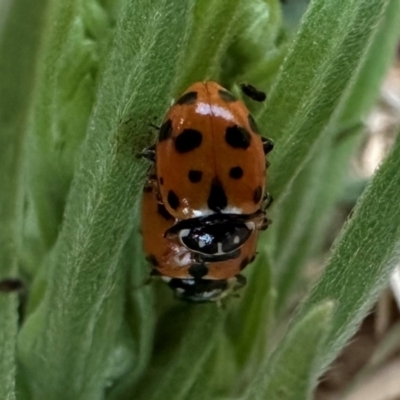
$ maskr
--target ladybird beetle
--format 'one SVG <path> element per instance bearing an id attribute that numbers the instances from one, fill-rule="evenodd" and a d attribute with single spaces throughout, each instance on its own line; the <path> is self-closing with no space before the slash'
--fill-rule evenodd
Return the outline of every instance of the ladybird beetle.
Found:
<path id="1" fill-rule="evenodd" d="M 154 148 L 147 149 L 147 154 L 155 152 L 156 170 L 161 198 L 168 212 L 176 218 L 181 220 L 208 216 L 214 214 L 252 215 L 261 208 L 264 193 L 266 168 L 265 154 L 271 150 L 273 145 L 270 140 L 261 137 L 255 121 L 243 102 L 239 101 L 228 91 L 215 82 L 198 82 L 189 87 L 169 110 L 159 130 L 158 140 Z"/>
<path id="2" fill-rule="evenodd" d="M 151 191 L 147 190 L 143 192 L 142 209 L 142 226 L 143 247 L 147 257 L 148 261 L 152 264 L 152 268 L 157 271 L 160 275 L 172 278 L 185 279 L 222 280 L 230 278 L 238 274 L 250 263 L 254 260 L 256 247 L 258 236 L 258 231 L 254 230 L 242 247 L 233 252 L 210 256 L 206 254 L 193 252 L 181 243 L 178 237 L 165 237 L 164 232 L 174 225 L 175 220 L 167 211 L 163 205 L 159 203 Z"/>

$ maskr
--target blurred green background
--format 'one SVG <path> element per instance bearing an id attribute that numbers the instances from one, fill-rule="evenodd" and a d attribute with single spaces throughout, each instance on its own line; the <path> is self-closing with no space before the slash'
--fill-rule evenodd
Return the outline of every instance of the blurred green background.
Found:
<path id="1" fill-rule="evenodd" d="M 379 96 L 380 85 L 393 61 L 400 32 L 400 4 L 398 0 L 299 0 L 205 0 L 69 0 L 5 0 L 0 5 L 0 279 L 21 278 L 26 288 L 18 292 L 3 290 L 0 299 L 0 398 L 9 400 L 166 399 L 311 399 L 319 379 L 349 340 L 382 291 L 399 259 L 400 217 L 398 202 L 400 191 L 400 144 L 397 140 L 372 179 L 349 179 L 349 164 L 365 139 L 366 119 Z M 135 156 L 155 139 L 149 124 L 161 120 L 171 100 L 196 80 L 214 79 L 239 95 L 238 84 L 246 81 L 267 92 L 266 106 L 248 103 L 263 134 L 275 140 L 266 186 L 275 199 L 270 213 L 274 223 L 260 238 L 257 261 L 245 270 L 248 282 L 239 299 L 232 298 L 225 306 L 181 304 L 163 284 L 142 285 L 150 272 L 142 254 L 138 222 L 140 195 L 148 164 Z M 338 201 L 356 208 L 339 234 L 342 220 L 332 223 Z M 311 260 L 319 260 L 319 266 L 312 275 L 304 272 Z"/>

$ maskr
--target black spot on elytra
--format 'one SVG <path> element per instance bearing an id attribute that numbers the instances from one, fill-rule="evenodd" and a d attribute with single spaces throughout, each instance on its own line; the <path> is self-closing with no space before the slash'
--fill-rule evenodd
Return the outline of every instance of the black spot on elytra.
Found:
<path id="1" fill-rule="evenodd" d="M 248 257 L 246 257 L 241 261 L 240 266 L 240 270 L 243 270 L 249 263 L 250 262 Z"/>
<path id="2" fill-rule="evenodd" d="M 189 152 L 200 146 L 202 139 L 202 135 L 199 131 L 192 129 L 185 129 L 180 135 L 176 137 L 175 142 L 175 146 L 176 150 L 180 153 L 184 153 Z"/>
<path id="3" fill-rule="evenodd" d="M 163 204 L 158 203 L 157 208 L 157 213 L 163 217 L 167 221 L 173 218 L 168 212 Z"/>
<path id="4" fill-rule="evenodd" d="M 188 179 L 189 177 L 190 182 L 195 183 L 197 183 L 201 181 L 202 177 L 202 172 L 197 170 L 190 170 L 188 174 Z"/>
<path id="5" fill-rule="evenodd" d="M 9 293 L 16 292 L 21 290 L 24 288 L 24 284 L 22 280 L 17 278 L 5 278 L 0 281 L 0 292 Z"/>
<path id="6" fill-rule="evenodd" d="M 169 204 L 172 209 L 176 210 L 179 206 L 180 202 L 178 197 L 177 196 L 174 191 L 170 190 L 168 193 L 168 195 L 167 199 Z"/>
<path id="7" fill-rule="evenodd" d="M 188 92 L 181 96 L 176 102 L 177 105 L 188 105 L 193 104 L 196 102 L 197 98 L 197 92 Z"/>
<path id="8" fill-rule="evenodd" d="M 248 116 L 248 120 L 250 127 L 252 130 L 254 132 L 258 134 L 259 134 L 259 130 L 254 118 L 250 113 Z"/>
<path id="9" fill-rule="evenodd" d="M 172 134 L 172 123 L 171 119 L 168 119 L 168 120 L 164 122 L 160 128 L 159 135 L 159 140 L 160 142 L 166 140 L 170 138 Z"/>
<path id="10" fill-rule="evenodd" d="M 229 176 L 234 179 L 240 179 L 243 175 L 243 169 L 241 167 L 237 166 L 236 167 L 232 167 L 229 172 Z"/>
<path id="11" fill-rule="evenodd" d="M 263 187 L 259 186 L 254 190 L 253 196 L 253 200 L 255 204 L 258 204 L 261 199 L 262 195 L 262 188 Z"/>
<path id="12" fill-rule="evenodd" d="M 199 263 L 194 263 L 189 267 L 188 272 L 191 276 L 197 279 L 200 279 L 206 275 L 207 275 L 208 271 L 208 269 L 206 265 Z"/>
<path id="13" fill-rule="evenodd" d="M 219 180 L 215 179 L 212 183 L 207 203 L 209 208 L 213 211 L 219 212 L 225 208 L 226 208 L 227 204 L 228 204 L 226 195 L 224 190 Z"/>
<path id="14" fill-rule="evenodd" d="M 159 179 L 160 185 L 163 185 L 164 184 L 164 180 L 163 177 L 160 177 Z"/>
<path id="15" fill-rule="evenodd" d="M 218 92 L 221 99 L 226 102 L 233 102 L 237 101 L 236 97 L 232 95 L 229 91 L 221 89 Z"/>
<path id="16" fill-rule="evenodd" d="M 156 258 L 153 254 L 150 254 L 150 255 L 146 257 L 146 259 L 152 266 L 156 267 L 158 266 L 158 262 Z"/>
<path id="17" fill-rule="evenodd" d="M 249 132 L 245 129 L 236 125 L 229 127 L 226 129 L 225 138 L 226 141 L 231 147 L 236 148 L 247 149 L 250 145 L 251 140 L 251 136 Z"/>

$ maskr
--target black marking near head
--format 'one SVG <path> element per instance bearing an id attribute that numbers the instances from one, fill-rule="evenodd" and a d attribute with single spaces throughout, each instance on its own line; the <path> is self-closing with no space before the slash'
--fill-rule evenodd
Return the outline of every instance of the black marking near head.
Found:
<path id="1" fill-rule="evenodd" d="M 156 267 L 158 266 L 158 262 L 156 258 L 153 254 L 150 254 L 150 255 L 146 257 L 146 259 L 152 266 Z"/>
<path id="2" fill-rule="evenodd" d="M 254 118 L 250 113 L 248 116 L 248 120 L 250 127 L 252 130 L 254 132 L 258 134 L 259 134 L 259 130 L 255 120 Z"/>
<path id="3" fill-rule="evenodd" d="M 160 142 L 166 140 L 170 138 L 172 134 L 172 123 L 171 119 L 169 119 L 163 123 L 160 129 L 159 134 L 159 140 Z"/>
<path id="4" fill-rule="evenodd" d="M 259 186 L 254 190 L 253 196 L 253 200 L 255 204 L 258 204 L 260 202 L 262 195 L 262 188 L 263 187 Z"/>
<path id="5" fill-rule="evenodd" d="M 243 175 L 243 169 L 241 167 L 237 166 L 236 167 L 232 167 L 229 172 L 229 176 L 234 179 L 240 179 Z"/>
<path id="6" fill-rule="evenodd" d="M 218 212 L 226 208 L 227 204 L 228 204 L 227 197 L 220 181 L 216 179 L 212 182 L 212 183 L 209 196 L 207 202 L 209 208 L 213 211 Z"/>
<path id="7" fill-rule="evenodd" d="M 173 218 L 168 212 L 163 204 L 158 203 L 157 208 L 157 213 L 163 217 L 167 221 Z"/>
<path id="8" fill-rule="evenodd" d="M 190 250 L 201 254 L 201 258 L 196 258 L 197 261 L 207 261 L 212 262 L 223 261 L 220 259 L 217 260 L 215 257 L 228 255 L 226 259 L 236 258 L 241 254 L 236 252 L 247 240 L 250 236 L 253 230 L 248 227 L 245 223 L 240 221 L 227 223 L 219 223 L 215 220 L 215 224 L 200 223 L 190 229 L 184 229 L 179 232 L 179 237 L 182 244 Z M 213 257 L 210 260 L 209 256 Z"/>
<path id="9" fill-rule="evenodd" d="M 183 95 L 177 100 L 175 104 L 180 105 L 187 105 L 194 104 L 197 100 L 197 92 L 188 92 Z"/>
<path id="10" fill-rule="evenodd" d="M 240 266 L 240 270 L 243 270 L 249 263 L 250 262 L 248 257 L 246 257 L 241 261 Z"/>
<path id="11" fill-rule="evenodd" d="M 179 206 L 180 202 L 178 196 L 176 195 L 174 191 L 170 190 L 168 193 L 168 195 L 167 199 L 169 204 L 172 209 L 176 210 Z"/>
<path id="12" fill-rule="evenodd" d="M 201 181 L 202 177 L 202 171 L 194 170 L 190 170 L 188 174 L 188 179 L 189 177 L 190 182 L 195 183 L 197 183 Z"/>
<path id="13" fill-rule="evenodd" d="M 237 101 L 236 97 L 228 91 L 223 89 L 220 89 L 218 92 L 221 99 L 226 102 L 233 102 Z"/>
<path id="14" fill-rule="evenodd" d="M 200 146 L 202 139 L 202 135 L 199 131 L 192 129 L 185 129 L 180 135 L 176 137 L 175 142 L 175 146 L 176 150 L 180 153 L 184 153 L 189 152 Z"/>
<path id="15" fill-rule="evenodd" d="M 230 127 L 227 127 L 225 135 L 225 139 L 228 144 L 229 145 L 234 148 L 247 149 L 250 145 L 251 140 L 251 136 L 249 132 L 245 129 L 236 125 Z"/>
<path id="16" fill-rule="evenodd" d="M 203 277 L 208 274 L 208 268 L 205 264 L 199 263 L 194 263 L 189 267 L 188 272 L 191 276 L 195 278 L 200 279 Z"/>

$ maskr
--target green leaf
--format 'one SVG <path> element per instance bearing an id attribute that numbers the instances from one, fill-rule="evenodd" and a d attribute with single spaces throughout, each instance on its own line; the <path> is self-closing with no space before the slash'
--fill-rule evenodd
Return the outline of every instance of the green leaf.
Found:
<path id="1" fill-rule="evenodd" d="M 398 43 L 398 39 L 400 35 L 400 26 L 398 22 L 400 18 L 400 3 L 396 0 L 389 0 L 388 5 L 381 21 L 380 22 L 372 43 L 368 50 L 366 58 L 349 97 L 343 106 L 342 114 L 340 117 L 340 124 L 346 127 L 353 126 L 366 118 L 369 112 L 376 101 L 379 93 L 380 86 L 387 71 L 393 61 Z"/>
<path id="2" fill-rule="evenodd" d="M 40 25 L 46 5 L 46 1 L 38 1 L 32 9 L 30 2 L 25 0 L 16 0 L 3 4 L 0 26 L 0 189 L 0 281 L 6 278 L 14 278 L 18 276 L 19 251 L 21 244 L 21 236 L 24 194 L 22 183 L 23 156 L 25 132 L 29 102 L 34 80 L 35 63 L 41 30 Z M 14 293 L 7 293 L 4 287 L 0 293 L 0 399 L 14 400 L 16 396 L 16 361 L 15 357 L 18 326 L 18 310 L 19 302 L 18 295 Z"/>
<path id="3" fill-rule="evenodd" d="M 149 277 L 150 270 L 147 262 L 144 258 L 142 252 L 138 226 L 136 224 L 133 230 L 132 234 L 125 247 L 123 255 L 123 261 L 125 269 L 127 269 L 131 284 L 129 288 L 124 320 L 124 326 L 119 335 L 120 338 L 114 350 L 116 357 L 111 369 L 118 370 L 112 374 L 118 377 L 117 382 L 112 384 L 107 399 L 112 400 L 130 400 L 137 382 L 144 372 L 150 360 L 152 351 L 156 318 L 155 312 L 154 295 L 153 285 L 145 284 Z M 121 363 L 125 366 L 121 374 Z M 137 221 L 141 218 L 137 215 Z"/>
<path id="4" fill-rule="evenodd" d="M 316 362 L 321 354 L 321 350 L 330 326 L 330 320 L 333 309 L 333 303 L 328 301 L 324 303 L 317 305 L 310 309 L 307 314 L 290 329 L 269 360 L 264 363 L 254 380 L 250 385 L 249 389 L 242 398 L 244 400 L 255 400 L 259 399 L 278 400 L 288 400 L 311 399 L 311 391 L 314 384 L 314 374 Z"/>
<path id="5" fill-rule="evenodd" d="M 122 250 L 133 226 L 135 201 L 140 196 L 147 165 L 135 157 L 146 144 L 150 144 L 149 123 L 153 115 L 161 115 L 172 96 L 172 83 L 177 72 L 186 37 L 182 32 L 188 21 L 191 2 L 159 0 L 150 3 L 146 0 L 126 1 L 123 4 L 116 30 L 114 44 L 103 75 L 86 140 L 81 152 L 80 162 L 69 195 L 62 229 L 47 265 L 48 287 L 43 301 L 27 321 L 20 336 L 19 345 L 20 358 L 25 374 L 29 375 L 35 399 L 90 399 L 99 397 L 106 386 L 107 360 L 112 350 L 123 317 L 124 272 L 119 263 Z"/>
<path id="6" fill-rule="evenodd" d="M 328 125 L 342 99 L 343 93 L 350 88 L 376 31 L 376 25 L 380 20 L 387 2 L 380 0 L 317 0 L 312 2 L 304 18 L 298 34 L 283 64 L 275 85 L 269 95 L 266 108 L 259 116 L 259 125 L 264 127 L 264 133 L 276 141 L 276 146 L 271 158 L 269 191 L 276 199 L 285 190 L 300 170 L 324 128 Z"/>
<path id="7" fill-rule="evenodd" d="M 261 90 L 268 90 L 270 82 L 275 75 L 282 60 L 282 55 L 286 49 L 280 50 L 284 41 L 282 35 L 281 7 L 278 0 L 254 0 L 240 3 L 239 17 L 235 23 L 235 35 L 229 47 L 223 62 L 223 68 L 224 74 L 221 78 L 223 83 L 229 87 L 235 83 L 249 82 Z"/>
<path id="8" fill-rule="evenodd" d="M 237 20 L 239 16 L 240 4 L 240 0 L 232 0 L 228 2 L 222 2 L 218 0 L 211 0 L 209 1 L 196 1 L 193 11 L 194 14 L 192 30 L 185 51 L 186 56 L 184 60 L 182 71 L 179 77 L 177 85 L 180 92 L 194 82 L 206 79 L 212 79 L 217 80 L 220 73 L 222 59 L 236 29 Z"/>
<path id="9" fill-rule="evenodd" d="M 346 136 L 341 140 L 333 141 L 331 137 L 327 135 L 320 140 L 319 147 L 313 153 L 293 182 L 291 189 L 278 205 L 278 208 L 273 211 L 272 218 L 277 223 L 273 225 L 275 232 L 273 254 L 274 265 L 278 266 L 276 272 L 277 298 L 276 305 L 278 313 L 284 309 L 288 297 L 292 294 L 294 286 L 299 280 L 302 270 L 312 254 L 321 244 L 324 237 L 323 232 L 330 220 L 332 208 L 342 190 L 343 183 L 347 174 L 348 163 L 354 149 L 359 143 L 361 128 L 356 126 L 350 133 L 346 131 Z M 294 292 L 298 295 L 300 291 L 298 289 Z"/>
<path id="10" fill-rule="evenodd" d="M 210 374 L 212 374 L 215 369 L 216 360 L 217 356 L 216 352 L 212 352 L 207 361 L 197 376 L 196 381 L 187 396 L 187 399 L 194 400 L 214 399 L 216 397 L 214 393 L 212 382 L 212 377 L 210 378 Z M 229 368 L 231 367 L 229 364 Z"/>
<path id="11" fill-rule="evenodd" d="M 242 298 L 237 303 L 232 305 L 232 309 L 228 316 L 227 333 L 233 344 L 237 361 L 241 369 L 247 367 L 250 359 L 254 365 L 252 368 L 257 368 L 258 364 L 265 354 L 260 349 L 266 349 L 267 331 L 270 326 L 273 313 L 274 294 L 272 288 L 271 268 L 269 260 L 265 251 L 261 251 L 255 262 L 248 267 L 248 283 L 242 292 Z"/>
<path id="12" fill-rule="evenodd" d="M 16 369 L 15 351 L 16 347 L 16 338 L 18 327 L 18 298 L 16 294 L 6 293 L 0 293 L 0 319 L 2 323 L 0 327 L 0 398 L 7 400 L 15 400 L 16 392 L 16 385 L 15 381 Z"/>
<path id="13" fill-rule="evenodd" d="M 281 26 L 280 7 L 277 0 L 253 0 L 249 2 L 241 2 L 237 0 L 226 2 L 213 0 L 207 2 L 197 1 L 194 11 L 194 22 L 186 51 L 186 55 L 178 81 L 179 92 L 183 90 L 189 85 L 196 81 L 211 79 L 219 81 L 225 86 L 230 87 L 238 80 L 251 79 L 256 76 L 262 81 L 264 88 L 266 82 L 276 70 L 279 65 L 275 60 L 276 40 Z M 266 73 L 266 69 L 271 65 L 271 72 Z M 251 80 L 253 84 L 261 83 Z"/>
<path id="14" fill-rule="evenodd" d="M 318 283 L 301 309 L 300 316 L 305 314 L 313 305 L 330 298 L 338 303 L 332 319 L 332 329 L 323 348 L 324 355 L 320 364 L 319 373 L 321 373 L 334 358 L 354 333 L 359 324 L 371 307 L 380 292 L 387 284 L 392 270 L 397 265 L 400 254 L 400 214 L 398 210 L 398 198 L 400 194 L 400 140 L 398 140 L 390 154 L 380 168 L 358 202 L 351 219 L 347 222 L 335 244 L 333 252 L 323 275 Z"/>
<path id="15" fill-rule="evenodd" d="M 18 0 L 9 4 L 8 20 L 0 37 L 0 178 L 0 279 L 10 274 L 17 274 L 17 252 L 19 248 L 21 239 L 20 231 L 22 226 L 23 198 L 24 194 L 21 175 L 24 161 L 23 156 L 25 132 L 30 95 L 32 91 L 34 80 L 34 66 L 40 37 L 40 24 L 46 5 L 46 1 L 39 1 L 33 12 L 27 12 L 28 4 L 25 0 Z M 18 48 L 18 53 L 14 50 Z"/>
<path id="16" fill-rule="evenodd" d="M 89 117 L 92 109 L 99 67 L 99 58 L 104 57 L 106 45 L 110 30 L 107 16 L 94 0 L 83 1 L 77 0 L 66 1 L 54 0 L 50 4 L 37 76 L 28 132 L 30 151 L 28 155 L 28 178 L 43 241 L 47 249 L 53 245 L 59 232 L 67 196 L 76 164 L 77 152 L 87 129 Z"/>
<path id="17" fill-rule="evenodd" d="M 391 1 L 384 14 L 379 24 L 377 33 L 374 37 L 372 44 L 367 51 L 366 58 L 350 92 L 342 103 L 340 112 L 330 123 L 323 139 L 318 142 L 318 148 L 314 148 L 311 156 L 293 182 L 290 192 L 278 206 L 276 231 L 277 232 L 274 261 L 278 267 L 278 295 L 277 306 L 281 308 L 284 304 L 285 297 L 289 295 L 302 267 L 312 251 L 319 244 L 321 236 L 321 228 L 325 228 L 326 216 L 330 216 L 330 210 L 341 189 L 346 172 L 349 159 L 354 149 L 358 144 L 363 120 L 370 109 L 378 93 L 379 87 L 389 64 L 393 57 L 400 29 L 397 23 L 400 17 L 400 3 L 396 1 Z M 332 135 L 328 134 L 329 130 L 334 133 L 335 140 L 331 140 Z"/>
<path id="18" fill-rule="evenodd" d="M 143 379 L 139 392 L 134 395 L 135 399 L 155 400 L 166 399 L 182 400 L 188 398 L 187 396 L 207 362 L 216 344 L 216 339 L 221 333 L 222 323 L 224 318 L 222 313 L 215 304 L 204 304 L 196 306 L 192 304 L 183 304 L 172 308 L 158 324 L 162 329 L 155 343 L 155 357 L 153 367 L 149 369 L 148 374 Z M 158 383 L 149 386 L 149 379 Z"/>

